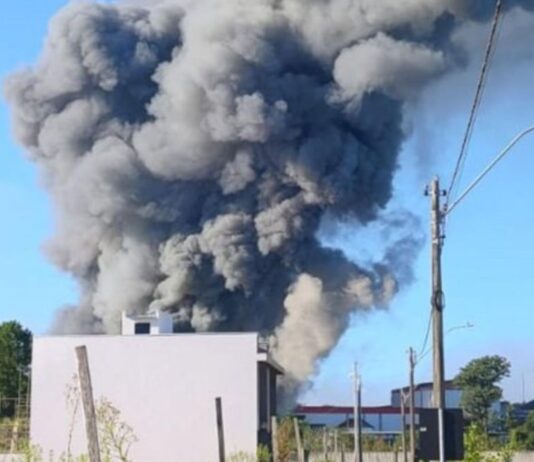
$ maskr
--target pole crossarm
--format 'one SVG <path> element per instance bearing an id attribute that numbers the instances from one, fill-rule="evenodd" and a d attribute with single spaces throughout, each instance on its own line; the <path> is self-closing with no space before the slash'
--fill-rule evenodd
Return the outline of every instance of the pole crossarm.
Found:
<path id="1" fill-rule="evenodd" d="M 517 135 L 477 177 L 472 182 L 456 200 L 449 206 L 447 206 L 443 213 L 447 217 L 452 211 L 480 182 L 496 165 L 523 137 L 532 132 L 534 132 L 534 125 L 524 130 Z"/>

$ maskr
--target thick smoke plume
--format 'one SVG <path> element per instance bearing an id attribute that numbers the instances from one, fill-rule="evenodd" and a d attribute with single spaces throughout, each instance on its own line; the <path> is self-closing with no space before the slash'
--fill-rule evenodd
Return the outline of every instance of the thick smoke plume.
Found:
<path id="1" fill-rule="evenodd" d="M 67 6 L 52 20 L 43 54 L 37 65 L 8 79 L 5 92 L 13 108 L 15 134 L 42 170 L 45 183 L 57 206 L 57 232 L 46 248 L 53 261 L 79 281 L 82 293 L 79 306 L 61 311 L 54 326 L 57 332 L 117 332 L 122 311 L 134 313 L 156 307 L 176 313 L 177 327 L 184 331 L 231 330 L 258 330 L 270 338 L 277 358 L 287 369 L 289 382 L 302 383 L 313 373 L 318 359 L 330 353 L 355 310 L 386 305 L 407 275 L 418 245 L 405 235 L 385 253 L 385 260 L 364 268 L 348 260 L 342 252 L 322 247 L 316 235 L 322 219 L 356 220 L 362 225 L 378 219 L 391 197 L 397 158 L 404 136 L 402 128 L 403 104 L 455 63 L 458 52 L 449 42 L 450 35 L 463 20 L 488 20 L 493 2 L 449 0 L 149 0 L 111 4 L 80 2 Z"/>

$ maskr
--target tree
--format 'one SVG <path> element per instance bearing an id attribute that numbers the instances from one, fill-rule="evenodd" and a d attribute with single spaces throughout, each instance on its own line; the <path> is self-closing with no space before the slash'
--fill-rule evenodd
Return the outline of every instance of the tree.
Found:
<path id="1" fill-rule="evenodd" d="M 24 328 L 16 321 L 5 322 L 0 324 L 0 396 L 3 402 L 0 406 L 0 416 L 12 416 L 15 411 L 15 403 L 13 399 L 18 397 L 21 393 L 26 392 L 28 386 L 29 368 L 31 361 L 31 349 L 32 335 L 30 331 Z M 4 400 L 7 398 L 12 400 Z"/>
<path id="2" fill-rule="evenodd" d="M 534 411 L 530 411 L 527 418 L 523 424 L 512 430 L 511 438 L 514 445 L 520 449 L 527 450 L 534 450 Z"/>
<path id="3" fill-rule="evenodd" d="M 482 426 L 486 430 L 489 422 L 491 405 L 502 397 L 502 390 L 497 384 L 505 377 L 509 376 L 510 372 L 510 363 L 506 358 L 495 355 L 493 356 L 485 356 L 471 361 L 465 366 L 460 371 L 454 380 L 455 385 L 459 386 L 462 390 L 461 406 L 469 417 Z"/>

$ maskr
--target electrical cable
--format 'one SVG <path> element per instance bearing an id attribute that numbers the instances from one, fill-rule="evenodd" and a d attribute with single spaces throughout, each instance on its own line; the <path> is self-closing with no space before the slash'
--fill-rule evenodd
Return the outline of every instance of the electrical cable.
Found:
<path id="1" fill-rule="evenodd" d="M 432 310 L 430 310 L 428 320 L 426 332 L 424 339 L 423 344 L 418 355 L 417 356 L 417 361 L 418 361 L 425 350 L 427 346 L 429 338 L 430 330 L 432 322 Z"/>
<path id="2" fill-rule="evenodd" d="M 471 108 L 465 133 L 463 138 L 459 155 L 455 166 L 450 184 L 447 192 L 446 207 L 453 194 L 454 190 L 458 183 L 462 173 L 467 155 L 469 144 L 473 131 L 482 97 L 486 84 L 486 80 L 488 72 L 494 53 L 497 40 L 502 9 L 502 0 L 497 0 L 496 6 L 488 42 L 478 82 L 476 87 L 475 96 Z"/>

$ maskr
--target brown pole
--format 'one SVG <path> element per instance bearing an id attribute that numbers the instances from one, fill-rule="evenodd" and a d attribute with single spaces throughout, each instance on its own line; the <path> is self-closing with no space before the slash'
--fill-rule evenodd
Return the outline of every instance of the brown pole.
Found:
<path id="1" fill-rule="evenodd" d="M 401 441 L 403 456 L 403 462 L 408 462 L 407 455 L 406 438 L 406 434 L 405 430 L 406 426 L 405 400 L 404 390 L 400 389 L 400 396 L 401 418 Z"/>
<path id="2" fill-rule="evenodd" d="M 304 453 L 302 445 L 300 430 L 299 423 L 297 418 L 293 418 L 294 428 L 295 434 L 295 438 L 297 449 L 297 458 L 298 462 L 304 462 Z"/>
<path id="3" fill-rule="evenodd" d="M 415 353 L 413 349 L 414 348 L 410 348 L 410 374 L 409 378 L 410 384 L 409 403 L 410 423 L 410 458 L 411 462 L 415 462 L 416 459 L 415 454 L 415 441 L 416 437 L 415 430 L 415 395 L 414 374 L 414 370 L 416 363 Z"/>
<path id="4" fill-rule="evenodd" d="M 323 442 L 322 440 L 323 448 L 323 457 L 325 461 L 328 459 L 327 437 L 326 427 L 323 427 Z"/>
<path id="5" fill-rule="evenodd" d="M 100 462 L 100 454 L 96 415 L 93 396 L 92 385 L 86 346 L 79 346 L 75 348 L 78 368 L 78 374 L 85 420 L 85 424 L 88 448 L 89 458 L 89 462 Z"/>
<path id="6" fill-rule="evenodd" d="M 225 452 L 224 433 L 223 420 L 222 405 L 222 401 L 220 397 L 215 398 L 216 410 L 216 420 L 217 426 L 218 442 L 219 462 L 225 462 Z"/>
<path id="7" fill-rule="evenodd" d="M 361 410 L 361 378 L 358 373 L 356 361 L 353 365 L 353 395 L 354 395 L 353 425 L 354 447 L 353 462 L 363 462 L 362 442 L 361 425 L 362 421 Z"/>

